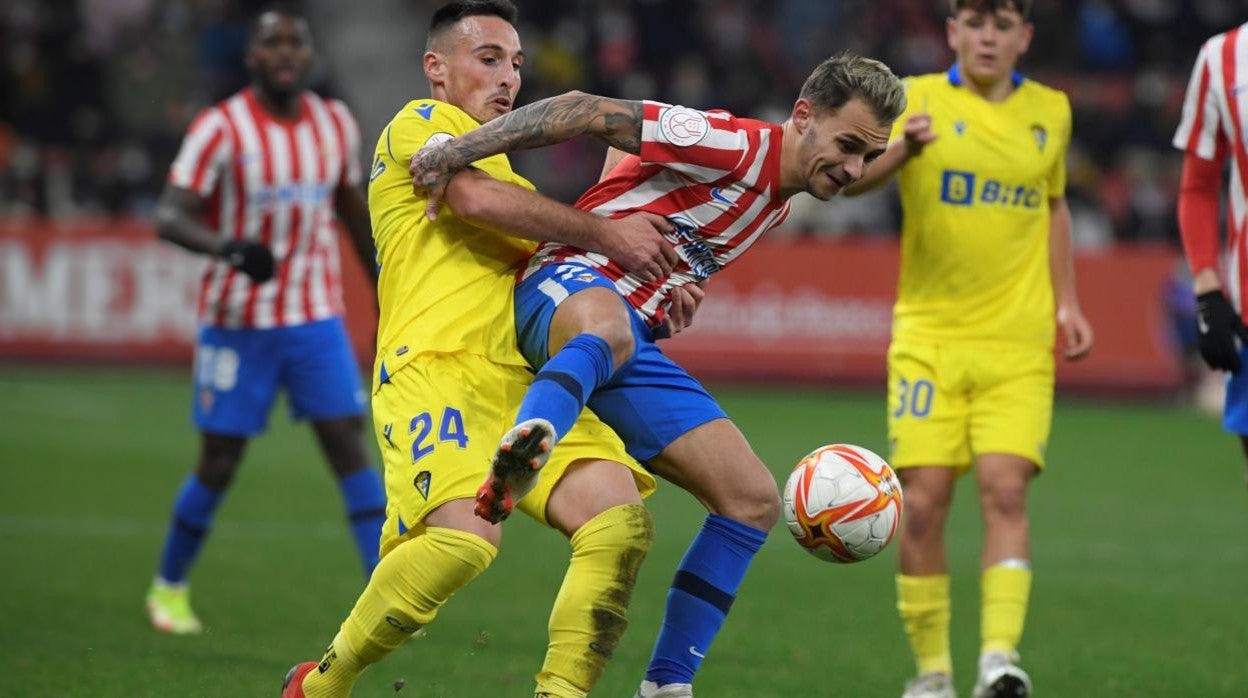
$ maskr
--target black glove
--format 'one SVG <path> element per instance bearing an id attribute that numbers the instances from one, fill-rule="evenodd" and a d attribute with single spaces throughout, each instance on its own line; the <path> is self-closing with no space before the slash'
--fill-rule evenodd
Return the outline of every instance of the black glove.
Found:
<path id="1" fill-rule="evenodd" d="M 1198 345 L 1202 357 L 1211 368 L 1238 373 L 1241 367 L 1241 362 L 1239 352 L 1240 344 L 1248 341 L 1248 329 L 1220 289 L 1200 294 L 1197 298 L 1197 321 L 1199 334 Z"/>
<path id="2" fill-rule="evenodd" d="M 271 251 L 265 244 L 249 241 L 236 241 L 228 241 L 222 249 L 219 256 L 230 265 L 242 271 L 255 282 L 262 283 L 272 278 L 275 270 L 275 260 Z"/>

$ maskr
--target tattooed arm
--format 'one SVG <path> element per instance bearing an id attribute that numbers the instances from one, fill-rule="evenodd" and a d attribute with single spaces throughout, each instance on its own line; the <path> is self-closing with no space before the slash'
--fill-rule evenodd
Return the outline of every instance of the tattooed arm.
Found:
<path id="1" fill-rule="evenodd" d="M 453 174 L 478 160 L 497 154 L 544 146 L 569 140 L 579 135 L 591 135 L 622 151 L 635 154 L 640 153 L 643 106 L 641 101 L 611 99 L 575 91 L 539 101 L 509 113 L 450 141 L 420 150 L 412 156 L 409 167 L 414 189 L 428 191 L 427 213 L 430 219 L 435 219 L 448 182 Z"/>

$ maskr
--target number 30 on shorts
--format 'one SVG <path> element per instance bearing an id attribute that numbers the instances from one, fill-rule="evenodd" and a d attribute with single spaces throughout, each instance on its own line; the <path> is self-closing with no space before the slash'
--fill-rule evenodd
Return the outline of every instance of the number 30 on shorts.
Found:
<path id="1" fill-rule="evenodd" d="M 900 378 L 898 385 L 898 406 L 892 414 L 893 418 L 902 418 L 907 412 L 917 418 L 923 418 L 929 415 L 934 394 L 934 388 L 931 382 L 925 379 L 916 380 L 912 383 L 904 378 Z"/>
<path id="2" fill-rule="evenodd" d="M 409 435 L 414 435 L 411 450 L 413 463 L 433 452 L 438 443 L 454 442 L 460 450 L 466 448 L 469 440 L 465 430 L 461 410 L 448 406 L 442 410 L 438 428 L 437 443 L 430 441 L 435 417 L 429 412 L 423 412 L 413 417 L 409 424 Z"/>

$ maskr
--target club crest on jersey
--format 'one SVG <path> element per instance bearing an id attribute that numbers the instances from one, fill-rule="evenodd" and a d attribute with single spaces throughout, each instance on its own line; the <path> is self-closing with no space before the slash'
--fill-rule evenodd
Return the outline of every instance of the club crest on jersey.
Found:
<path id="1" fill-rule="evenodd" d="M 1031 131 L 1036 142 L 1037 147 L 1040 152 L 1044 151 L 1047 141 L 1047 131 L 1042 124 L 1034 123 L 1030 127 Z"/>
<path id="2" fill-rule="evenodd" d="M 710 128 L 709 123 L 705 115 L 696 110 L 684 107 L 675 106 L 667 108 L 661 113 L 658 120 L 660 133 L 667 142 L 679 147 L 686 147 L 694 145 L 701 141 L 706 135 Z"/>
<path id="3" fill-rule="evenodd" d="M 424 499 L 428 501 L 431 479 L 431 472 L 426 470 L 418 473 L 415 477 L 413 481 L 414 486 Z"/>
<path id="4" fill-rule="evenodd" d="M 965 133 L 967 126 L 966 122 L 962 120 L 958 120 L 954 122 L 954 128 L 957 135 L 961 136 Z"/>

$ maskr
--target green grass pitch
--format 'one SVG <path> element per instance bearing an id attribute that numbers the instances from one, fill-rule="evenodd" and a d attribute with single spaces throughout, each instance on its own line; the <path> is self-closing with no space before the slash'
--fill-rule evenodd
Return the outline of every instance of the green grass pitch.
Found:
<path id="1" fill-rule="evenodd" d="M 318 657 L 362 585 L 335 489 L 308 430 L 275 411 L 269 433 L 253 443 L 193 577 L 194 602 L 209 632 L 192 638 L 160 636 L 147 628 L 142 609 L 175 490 L 192 463 L 196 441 L 188 419 L 189 380 L 185 371 L 98 371 L 0 366 L 0 697 L 277 696 L 279 681 L 291 663 Z M 1237 444 L 1206 416 L 1166 406 L 1063 401 L 1056 412 L 1048 472 L 1033 486 L 1031 501 L 1036 576 L 1022 656 L 1041 697 L 1124 696 L 1248 696 L 1248 501 Z M 913 669 L 894 605 L 894 551 L 854 566 L 827 565 L 800 551 L 780 524 L 759 556 L 697 682 L 704 698 L 896 696 Z M 520 519 L 511 523 L 495 566 L 450 602 L 427 632 L 366 673 L 355 695 L 464 698 L 528 695 L 543 653 L 546 617 L 567 557 L 561 536 Z M 879 393 L 722 389 L 715 391 L 780 481 L 800 456 L 825 442 L 848 441 L 884 451 L 883 402 Z M 704 513 L 688 495 L 667 485 L 650 501 L 659 533 L 634 595 L 630 627 L 595 696 L 630 697 L 648 660 L 670 576 Z M 971 482 L 961 482 L 949 533 L 954 599 L 953 637 L 957 684 L 968 696 L 978 641 L 978 561 L 980 523 Z"/>

